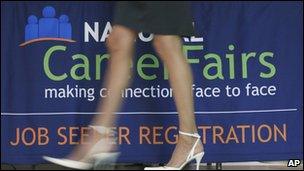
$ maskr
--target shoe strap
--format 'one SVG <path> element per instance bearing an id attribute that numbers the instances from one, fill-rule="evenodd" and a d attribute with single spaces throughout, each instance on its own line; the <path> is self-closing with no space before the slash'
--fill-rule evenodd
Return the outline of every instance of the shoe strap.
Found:
<path id="1" fill-rule="evenodd" d="M 197 133 L 195 133 L 193 134 L 180 131 L 179 132 L 180 134 L 192 137 L 197 138 L 197 139 L 189 153 L 189 155 L 187 157 L 187 161 L 191 159 L 194 155 L 194 151 L 197 145 L 200 141 L 201 136 Z"/>
<path id="2" fill-rule="evenodd" d="M 180 131 L 178 132 L 183 135 L 192 137 L 200 139 L 202 137 L 197 133 L 195 133 L 193 134 Z"/>
<path id="3" fill-rule="evenodd" d="M 88 152 L 86 156 L 83 158 L 89 158 L 97 152 L 95 151 L 99 151 L 101 147 L 103 147 L 108 143 L 109 143 L 107 138 L 102 138 L 95 143 L 97 144 L 94 144 Z M 108 128 L 109 127 L 99 126 L 90 125 L 88 126 L 92 128 L 100 134 L 103 135 L 111 135 L 111 134 L 115 136 L 117 132 L 112 129 Z M 112 145 L 112 143 L 116 144 L 113 142 L 109 142 L 111 143 L 108 145 Z"/>
<path id="4" fill-rule="evenodd" d="M 109 127 L 99 126 L 89 125 L 89 127 L 93 128 L 95 130 L 99 133 L 102 134 L 112 134 L 116 132 L 112 130 L 114 129 L 107 128 Z"/>

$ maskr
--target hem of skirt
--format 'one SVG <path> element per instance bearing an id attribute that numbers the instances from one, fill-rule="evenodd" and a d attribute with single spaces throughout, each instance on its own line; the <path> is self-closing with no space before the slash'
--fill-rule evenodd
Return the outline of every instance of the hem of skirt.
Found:
<path id="1" fill-rule="evenodd" d="M 139 27 L 137 27 L 131 24 L 129 24 L 122 22 L 116 22 L 118 21 L 114 22 L 114 25 L 120 25 L 136 31 L 137 32 L 151 33 L 155 35 L 172 35 L 184 37 L 190 37 L 195 35 L 195 33 L 193 32 L 189 33 L 188 31 L 187 33 L 181 32 L 169 32 L 171 33 L 164 31 L 154 31 L 147 29 L 143 29 Z"/>

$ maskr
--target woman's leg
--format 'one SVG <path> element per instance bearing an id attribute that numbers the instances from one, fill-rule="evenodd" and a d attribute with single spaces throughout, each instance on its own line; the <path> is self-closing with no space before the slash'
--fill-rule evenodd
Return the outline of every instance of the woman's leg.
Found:
<path id="1" fill-rule="evenodd" d="M 110 92 L 107 97 L 102 100 L 98 106 L 97 111 L 103 114 L 97 114 L 92 121 L 91 125 L 97 126 L 110 127 L 114 126 L 115 118 L 114 112 L 118 111 L 122 100 L 121 95 L 121 90 L 125 88 L 128 84 L 130 79 L 131 70 L 130 65 L 132 60 L 136 35 L 134 31 L 125 27 L 117 25 L 113 27 L 113 30 L 107 40 L 107 46 L 110 56 L 105 78 L 104 87 L 111 91 Z M 72 159 L 79 160 L 90 150 L 95 143 L 99 141 L 100 137 L 94 136 L 93 135 L 92 131 L 89 137 L 88 144 L 78 146 L 68 158 Z M 109 145 L 105 145 L 102 147 L 100 147 L 100 151 L 107 151 L 112 150 L 116 147 Z"/>
<path id="2" fill-rule="evenodd" d="M 191 69 L 182 51 L 182 44 L 181 40 L 179 36 L 169 35 L 156 35 L 154 38 L 154 46 L 160 57 L 165 65 L 168 69 L 169 73 L 169 78 L 170 84 L 173 90 L 174 98 L 179 116 L 179 127 L 181 131 L 191 133 L 196 133 L 197 131 L 195 120 L 194 112 L 193 95 L 192 87 L 193 81 Z M 179 139 L 168 166 L 177 167 L 181 165 L 184 162 L 196 139 L 194 138 L 182 135 L 179 135 Z M 195 151 L 200 153 L 203 149 L 202 144 L 199 144 Z"/>
<path id="3" fill-rule="evenodd" d="M 122 99 L 121 94 L 121 90 L 127 87 L 130 82 L 131 70 L 131 62 L 134 55 L 134 45 L 136 37 L 136 32 L 128 28 L 123 26 L 118 25 L 113 27 L 113 31 L 108 38 L 107 43 L 108 50 L 110 54 L 110 58 L 107 70 L 105 81 L 105 87 L 110 91 L 108 96 L 102 101 L 98 107 L 98 112 L 104 113 L 102 115 L 98 115 L 93 121 L 93 125 L 101 125 L 107 127 L 112 127 L 115 121 L 115 117 L 114 112 L 119 110 Z"/>

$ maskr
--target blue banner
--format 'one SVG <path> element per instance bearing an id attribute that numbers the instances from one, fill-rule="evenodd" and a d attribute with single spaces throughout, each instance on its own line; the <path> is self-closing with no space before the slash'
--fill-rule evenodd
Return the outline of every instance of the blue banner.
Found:
<path id="1" fill-rule="evenodd" d="M 193 90 L 195 101 L 195 112 L 199 133 L 202 137 L 206 152 L 203 162 L 249 161 L 303 159 L 303 2 L 193 2 L 192 7 L 196 37 L 183 38 L 183 50 L 194 74 Z M 32 164 L 44 162 L 42 156 L 64 157 L 78 144 L 84 143 L 90 129 L 88 125 L 95 114 L 98 102 L 105 97 L 107 90 L 102 85 L 109 56 L 106 49 L 105 41 L 112 29 L 113 2 L 86 1 L 71 2 L 42 1 L 38 2 L 1 2 L 1 163 L 20 164 Z M 164 163 L 168 161 L 176 144 L 178 129 L 178 117 L 168 80 L 170 75 L 151 45 L 153 34 L 139 33 L 136 42 L 136 52 L 131 67 L 133 71 L 132 84 L 121 93 L 124 102 L 121 110 L 116 113 L 117 117 L 117 142 L 122 153 L 118 162 L 131 163 Z"/>

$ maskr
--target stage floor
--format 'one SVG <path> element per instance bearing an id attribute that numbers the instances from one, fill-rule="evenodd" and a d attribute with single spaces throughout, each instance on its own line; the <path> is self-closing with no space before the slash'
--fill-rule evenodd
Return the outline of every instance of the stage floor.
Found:
<path id="1" fill-rule="evenodd" d="M 223 163 L 221 169 L 224 170 L 303 170 L 303 161 L 301 161 L 301 165 L 297 167 L 287 167 L 287 161 L 279 161 L 277 162 L 243 162 L 227 163 Z M 1 164 L 1 170 L 71 170 L 73 169 L 63 168 L 65 167 L 58 166 L 51 164 L 25 165 L 16 165 L 12 166 L 12 165 Z M 102 170 L 114 170 L 112 169 L 119 170 L 143 170 L 146 165 L 142 164 L 116 164 L 115 166 L 111 165 L 107 166 L 100 166 L 95 169 Z M 200 170 L 221 170 L 216 168 L 216 164 L 215 163 L 210 166 L 210 164 L 208 167 L 208 165 L 204 163 L 200 165 Z M 184 170 L 194 170 L 194 166 L 190 165 Z"/>

